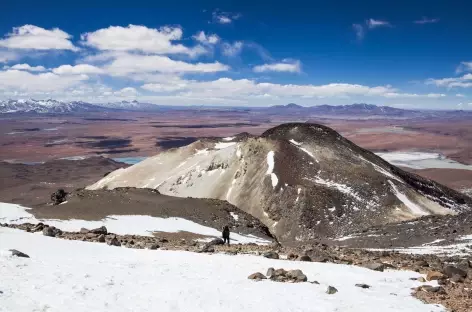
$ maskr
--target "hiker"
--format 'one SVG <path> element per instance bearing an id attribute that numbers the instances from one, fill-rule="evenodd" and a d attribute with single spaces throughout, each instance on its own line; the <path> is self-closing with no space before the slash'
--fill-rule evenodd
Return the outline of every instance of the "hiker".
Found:
<path id="1" fill-rule="evenodd" d="M 229 228 L 228 226 L 224 226 L 222 233 L 223 241 L 224 239 L 224 244 L 226 244 L 226 241 L 229 246 L 230 244 L 230 237 L 229 239 L 230 233 Z"/>

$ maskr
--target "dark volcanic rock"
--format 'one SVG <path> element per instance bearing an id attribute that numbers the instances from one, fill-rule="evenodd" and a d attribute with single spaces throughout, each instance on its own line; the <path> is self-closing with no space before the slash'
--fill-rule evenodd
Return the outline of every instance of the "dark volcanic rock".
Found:
<path id="1" fill-rule="evenodd" d="M 326 289 L 326 293 L 332 295 L 330 294 L 334 294 L 338 292 L 338 291 L 335 287 L 331 286 L 328 286 L 327 291 Z"/>
<path id="2" fill-rule="evenodd" d="M 468 277 L 467 276 L 467 272 L 455 267 L 451 265 L 447 265 L 443 270 L 443 272 L 446 276 L 451 277 L 455 276 L 453 275 L 458 275 L 464 278 Z"/>
<path id="3" fill-rule="evenodd" d="M 58 205 L 66 201 L 66 197 L 68 193 L 63 190 L 65 189 L 60 189 L 55 192 L 51 194 L 51 200 L 54 205 Z"/>
<path id="4" fill-rule="evenodd" d="M 15 249 L 11 249 L 9 250 L 12 254 L 12 256 L 22 257 L 26 258 L 30 258 L 29 255 L 26 254 Z"/>
<path id="5" fill-rule="evenodd" d="M 267 278 L 261 273 L 259 272 L 255 273 L 254 273 L 248 276 L 248 279 L 257 280 L 262 280 Z"/>
<path id="6" fill-rule="evenodd" d="M 121 243 L 116 237 L 115 235 L 110 241 L 108 244 L 111 246 L 119 246 L 117 247 L 121 246 Z"/>
<path id="7" fill-rule="evenodd" d="M 277 253 L 273 251 L 270 251 L 265 253 L 264 252 L 263 257 L 271 259 L 279 259 L 279 257 L 278 253 Z"/>
<path id="8" fill-rule="evenodd" d="M 94 229 L 93 229 L 88 232 L 95 234 L 100 234 L 107 235 L 107 228 L 105 226 L 101 226 L 101 227 Z"/>

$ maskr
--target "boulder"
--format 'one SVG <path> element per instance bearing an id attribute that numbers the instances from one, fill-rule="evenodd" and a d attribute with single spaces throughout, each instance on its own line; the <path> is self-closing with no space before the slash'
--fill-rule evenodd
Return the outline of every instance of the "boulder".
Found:
<path id="1" fill-rule="evenodd" d="M 274 276 L 275 271 L 274 268 L 273 269 L 272 267 L 268 269 L 266 275 L 268 278 L 272 278 L 270 277 Z"/>
<path id="2" fill-rule="evenodd" d="M 300 257 L 297 259 L 300 261 L 308 262 L 311 262 L 312 260 L 308 255 L 304 255 Z"/>
<path id="3" fill-rule="evenodd" d="M 456 283 L 462 283 L 464 282 L 464 278 L 461 276 L 457 274 L 455 274 L 451 279 L 450 277 L 450 281 Z"/>
<path id="4" fill-rule="evenodd" d="M 429 281 L 436 280 L 440 280 L 445 278 L 445 275 L 437 271 L 430 271 L 427 273 L 426 280 Z"/>
<path id="5" fill-rule="evenodd" d="M 469 260 L 465 259 L 461 261 L 457 264 L 456 263 L 456 267 L 466 272 L 471 268 L 471 264 Z"/>
<path id="6" fill-rule="evenodd" d="M 289 253 L 287 256 L 287 260 L 295 260 L 297 259 L 297 255 L 293 254 L 294 253 Z"/>
<path id="7" fill-rule="evenodd" d="M 370 285 L 364 284 L 355 284 L 356 287 L 361 287 L 359 288 L 367 289 L 371 287 Z"/>
<path id="8" fill-rule="evenodd" d="M 62 231 L 52 226 L 45 226 L 43 229 L 43 235 L 45 236 L 54 237 L 62 233 Z"/>
<path id="9" fill-rule="evenodd" d="M 332 295 L 330 294 L 334 294 L 338 292 L 338 291 L 335 287 L 331 286 L 328 286 L 327 291 L 326 289 L 326 293 Z"/>
<path id="10" fill-rule="evenodd" d="M 105 226 L 101 226 L 101 227 L 94 229 L 90 230 L 89 232 L 91 233 L 100 235 L 101 234 L 106 235 L 108 234 L 107 229 Z"/>
<path id="11" fill-rule="evenodd" d="M 108 244 L 108 245 L 113 246 L 121 246 L 121 243 L 120 242 L 116 237 L 115 235 L 110 241 Z"/>
<path id="12" fill-rule="evenodd" d="M 89 230 L 85 228 L 81 228 L 79 232 L 79 233 L 84 234 L 90 233 L 89 232 Z"/>
<path id="13" fill-rule="evenodd" d="M 44 224 L 43 223 L 39 223 L 31 229 L 31 232 L 35 232 L 42 231 L 44 227 Z"/>
<path id="14" fill-rule="evenodd" d="M 31 258 L 28 255 L 15 249 L 10 249 L 9 251 L 11 252 L 12 256 L 27 258 Z"/>
<path id="15" fill-rule="evenodd" d="M 156 243 L 151 243 L 148 248 L 151 250 L 156 250 L 161 247 Z"/>
<path id="16" fill-rule="evenodd" d="M 448 265 L 444 267 L 443 272 L 446 276 L 450 278 L 454 276 L 454 275 L 458 275 L 464 278 L 468 277 L 467 276 L 467 272 L 456 267 L 451 265 Z"/>
<path id="17" fill-rule="evenodd" d="M 98 242 L 102 243 L 106 242 L 105 237 L 104 233 L 103 235 L 102 233 L 98 238 Z"/>
<path id="18" fill-rule="evenodd" d="M 223 245 L 224 243 L 224 242 L 221 238 L 217 238 L 207 243 L 202 247 L 201 252 L 214 252 L 214 246 L 219 245 Z"/>
<path id="19" fill-rule="evenodd" d="M 366 263 L 368 264 L 364 264 L 364 268 L 365 267 L 372 270 L 376 271 L 383 272 L 385 268 L 385 264 L 381 263 Z"/>
<path id="20" fill-rule="evenodd" d="M 420 277 L 416 279 L 417 281 L 425 283 L 423 282 L 426 282 L 426 279 L 424 277 Z"/>
<path id="21" fill-rule="evenodd" d="M 279 257 L 278 253 L 277 253 L 273 251 L 270 251 L 265 253 L 264 252 L 263 257 L 271 259 L 279 259 Z"/>
<path id="22" fill-rule="evenodd" d="M 300 270 L 291 270 L 286 273 L 286 275 L 287 277 L 294 282 L 306 282 L 307 280 L 307 276 Z"/>
<path id="23" fill-rule="evenodd" d="M 60 189 L 55 192 L 51 194 L 51 200 L 53 204 L 54 205 L 58 205 L 66 201 L 66 197 L 68 193 L 63 190 L 64 189 Z"/>
<path id="24" fill-rule="evenodd" d="M 257 273 L 254 273 L 248 276 L 248 279 L 256 280 L 259 281 L 265 279 L 266 279 L 266 275 L 265 277 L 262 273 L 259 272 L 255 272 Z"/>

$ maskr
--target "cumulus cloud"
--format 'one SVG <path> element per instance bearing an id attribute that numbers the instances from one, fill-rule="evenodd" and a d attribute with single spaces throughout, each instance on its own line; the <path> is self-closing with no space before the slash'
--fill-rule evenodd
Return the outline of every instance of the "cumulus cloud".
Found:
<path id="1" fill-rule="evenodd" d="M 253 71 L 257 73 L 268 72 L 283 72 L 300 73 L 301 71 L 301 65 L 300 61 L 291 61 L 293 62 L 288 62 L 276 63 L 259 65 L 254 67 Z"/>
<path id="2" fill-rule="evenodd" d="M 23 63 L 25 64 L 16 64 L 10 67 L 8 66 L 4 66 L 4 69 L 23 70 L 34 72 L 39 72 L 46 71 L 46 68 L 43 66 L 30 66 L 29 64 Z"/>
<path id="3" fill-rule="evenodd" d="M 145 26 L 133 25 L 129 25 L 128 27 L 112 26 L 91 32 L 85 33 L 81 35 L 82 44 L 86 46 L 95 48 L 99 50 L 110 51 L 138 51 L 146 53 L 165 54 L 185 54 L 194 57 L 207 52 L 203 47 L 199 46 L 191 48 L 185 46 L 181 44 L 175 44 L 174 42 L 182 39 L 183 32 L 181 28 L 165 26 L 158 29 L 150 28 Z"/>
<path id="4" fill-rule="evenodd" d="M 182 74 L 187 73 L 212 73 L 230 70 L 229 66 L 223 64 L 219 62 L 207 63 L 186 63 L 188 62 L 174 60 L 166 56 L 156 55 L 121 54 L 115 58 L 103 68 L 108 74 L 115 75 L 126 75 L 136 73 L 178 73 Z"/>
<path id="5" fill-rule="evenodd" d="M 11 49 L 49 50 L 67 50 L 76 51 L 79 49 L 74 46 L 70 40 L 72 36 L 65 32 L 57 28 L 49 30 L 33 25 L 25 25 L 20 27 L 15 27 L 11 33 L 6 34 L 4 39 L 0 40 L 0 47 Z"/>
<path id="6" fill-rule="evenodd" d="M 379 20 L 376 20 L 371 18 L 366 21 L 366 24 L 369 29 L 371 29 L 381 27 L 389 27 L 393 26 L 387 21 Z"/>
<path id="7" fill-rule="evenodd" d="M 32 92 L 41 91 L 57 91 L 65 89 L 78 84 L 88 79 L 88 76 L 84 75 L 67 76 L 65 77 L 48 72 L 49 73 L 34 74 L 27 71 L 19 70 L 12 70 L 11 69 L 4 71 L 0 71 L 0 89 L 17 90 Z"/>
<path id="8" fill-rule="evenodd" d="M 334 83 L 322 85 L 314 85 L 308 84 L 304 85 L 265 83 L 260 83 L 253 80 L 245 79 L 236 80 L 229 78 L 221 78 L 213 81 L 180 80 L 169 83 L 162 81 L 158 83 L 151 83 L 145 84 L 141 87 L 146 90 L 158 93 L 177 92 L 177 95 L 195 98 L 201 98 L 208 97 L 246 101 L 253 99 L 268 98 L 279 99 L 283 98 L 287 99 L 306 98 L 315 97 L 319 98 L 334 97 L 343 98 L 351 96 L 366 96 L 370 97 L 375 96 L 387 98 L 437 98 L 444 97 L 444 94 L 419 94 L 401 93 L 396 89 L 389 86 L 381 86 L 371 87 L 363 85 L 342 83 Z"/>
<path id="9" fill-rule="evenodd" d="M 237 41 L 231 44 L 229 43 L 223 43 L 222 48 L 222 52 L 224 55 L 232 57 L 235 56 L 239 55 L 241 53 L 243 46 L 243 42 L 241 41 Z"/>
<path id="10" fill-rule="evenodd" d="M 438 18 L 432 18 L 422 17 L 422 19 L 420 20 L 416 20 L 412 23 L 419 24 L 430 24 L 439 22 L 441 20 Z"/>
<path id="11" fill-rule="evenodd" d="M 214 44 L 218 43 L 220 39 L 219 38 L 216 34 L 207 35 L 204 31 L 201 31 L 199 32 L 193 36 L 194 39 L 203 44 Z"/>
<path id="12" fill-rule="evenodd" d="M 54 74 L 61 75 L 70 75 L 91 74 L 99 74 L 103 73 L 103 70 L 95 66 L 87 64 L 79 64 L 74 66 L 68 65 L 62 65 L 52 70 Z"/>

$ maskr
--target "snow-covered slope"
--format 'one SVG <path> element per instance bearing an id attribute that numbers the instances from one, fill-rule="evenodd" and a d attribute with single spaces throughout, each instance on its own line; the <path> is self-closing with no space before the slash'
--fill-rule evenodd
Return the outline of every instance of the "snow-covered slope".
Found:
<path id="1" fill-rule="evenodd" d="M 105 109 L 95 105 L 79 101 L 67 102 L 63 102 L 55 100 L 50 99 L 46 100 L 39 100 L 30 99 L 26 100 L 8 100 L 0 101 L 0 113 L 58 113 L 60 114 L 78 112 L 89 112 L 104 111 Z"/>
<path id="2" fill-rule="evenodd" d="M 336 236 L 380 224 L 411 219 L 430 214 L 445 214 L 468 211 L 472 205 L 469 198 L 434 182 L 406 172 L 388 163 L 376 155 L 357 146 L 329 128 L 314 124 L 286 124 L 267 130 L 260 138 L 237 137 L 219 141 L 199 141 L 185 147 L 164 152 L 128 168 L 115 171 L 93 185 L 89 189 L 125 187 L 156 188 L 163 194 L 185 197 L 200 197 L 224 199 L 263 221 L 280 240 L 285 242 L 306 241 L 325 236 Z"/>
<path id="3" fill-rule="evenodd" d="M 425 304 L 411 296 L 411 288 L 420 286 L 420 282 L 409 280 L 421 274 L 405 271 L 392 271 L 378 272 L 358 267 L 337 264 L 272 260 L 261 257 L 242 255 L 235 256 L 219 254 L 209 255 L 178 251 L 142 250 L 107 246 L 103 244 L 63 240 L 6 228 L 0 228 L 0 311 L 17 312 L 44 311 L 52 312 L 113 311 L 194 311 L 216 312 L 265 311 L 369 312 L 378 311 L 433 312 L 446 311 L 442 306 Z M 310 281 L 317 280 L 319 284 L 303 283 L 291 284 L 268 281 L 257 282 L 246 279 L 249 274 L 259 271 L 264 273 L 269 267 L 289 269 L 302 269 Z M 28 254 L 30 258 L 11 257 L 9 249 L 16 249 Z M 324 293 L 329 285 L 338 288 L 338 293 L 331 295 Z M 356 287 L 357 282 L 371 285 L 370 290 Z"/>
<path id="4" fill-rule="evenodd" d="M 221 236 L 221 230 L 202 225 L 184 218 L 172 217 L 164 218 L 145 215 L 110 215 L 103 219 L 94 221 L 90 220 L 76 219 L 61 220 L 57 219 L 37 219 L 34 215 L 30 213 L 30 209 L 19 205 L 0 202 L 0 223 L 17 224 L 30 223 L 35 224 L 41 222 L 58 228 L 64 231 L 75 232 L 79 232 L 81 228 L 86 228 L 91 229 L 105 226 L 110 233 L 122 235 L 128 235 L 153 236 L 154 232 L 176 233 L 181 232 L 186 232 L 200 235 L 211 238 L 217 238 Z M 243 244 L 252 243 L 263 245 L 271 243 L 269 240 L 252 235 L 247 235 L 239 234 L 236 229 L 231 235 L 231 239 L 233 243 L 239 243 Z"/>

